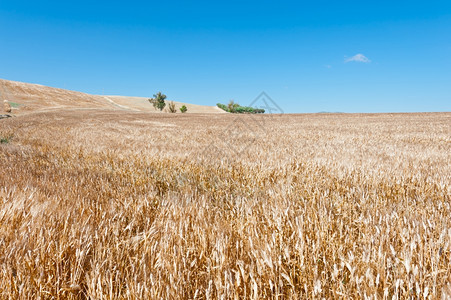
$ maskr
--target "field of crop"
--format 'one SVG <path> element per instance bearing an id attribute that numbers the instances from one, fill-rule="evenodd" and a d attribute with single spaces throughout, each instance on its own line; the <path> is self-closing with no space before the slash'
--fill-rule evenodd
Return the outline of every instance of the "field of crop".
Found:
<path id="1" fill-rule="evenodd" d="M 0 121 L 0 298 L 53 299 L 290 299 L 309 298 L 395 299 L 399 298 L 436 299 L 451 297 L 451 113 L 411 114 L 325 114 L 272 116 L 268 115 L 206 115 L 152 114 L 95 110 L 76 110 L 32 114 Z"/>

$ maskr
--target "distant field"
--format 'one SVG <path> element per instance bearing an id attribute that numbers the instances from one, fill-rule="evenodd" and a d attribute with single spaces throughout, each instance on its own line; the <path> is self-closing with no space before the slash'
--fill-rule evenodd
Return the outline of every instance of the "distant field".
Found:
<path id="1" fill-rule="evenodd" d="M 0 137 L 6 141 L 0 145 L 0 298 L 137 299 L 262 299 L 401 298 L 434 299 L 451 297 L 451 113 L 397 114 L 236 115 L 226 114 L 173 115 L 101 109 L 72 110 L 37 113 L 0 120 Z"/>

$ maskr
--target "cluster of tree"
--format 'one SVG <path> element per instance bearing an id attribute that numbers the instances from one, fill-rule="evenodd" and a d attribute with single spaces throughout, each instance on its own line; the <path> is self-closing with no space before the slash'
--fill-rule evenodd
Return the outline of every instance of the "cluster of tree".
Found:
<path id="1" fill-rule="evenodd" d="M 166 105 L 166 99 L 168 97 L 160 92 L 157 93 L 152 96 L 155 97 L 147 100 L 153 105 L 155 109 L 159 109 L 162 112 Z M 168 105 L 168 109 L 170 113 L 176 113 L 177 111 L 175 104 L 172 100 Z M 183 113 L 187 112 L 187 108 L 184 104 L 183 106 L 179 108 L 182 113 Z"/>
<path id="2" fill-rule="evenodd" d="M 247 106 L 242 106 L 232 100 L 227 105 L 219 103 L 217 103 L 217 106 L 227 112 L 234 113 L 245 113 L 254 114 L 265 113 L 264 109 L 255 108 Z"/>

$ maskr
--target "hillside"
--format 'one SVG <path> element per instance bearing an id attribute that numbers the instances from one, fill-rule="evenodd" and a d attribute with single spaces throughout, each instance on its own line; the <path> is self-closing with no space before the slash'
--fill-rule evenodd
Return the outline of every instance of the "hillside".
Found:
<path id="1" fill-rule="evenodd" d="M 148 101 L 146 97 L 108 96 L 92 95 L 85 93 L 40 85 L 0 79 L 0 100 L 10 100 L 15 115 L 53 110 L 80 109 L 101 109 L 116 110 L 139 111 L 158 113 Z M 174 101 L 178 110 L 182 105 L 186 105 L 188 109 L 188 113 L 225 113 L 215 106 L 205 106 L 179 102 Z"/>
<path id="2" fill-rule="evenodd" d="M 102 108 L 113 109 L 116 107 L 101 97 L 79 92 L 49 87 L 37 84 L 33 84 L 6 80 L 0 79 L 0 92 L 2 100 L 6 99 L 13 103 L 13 113 L 18 114 L 27 113 L 45 110 L 55 110 L 71 108 Z"/>
<path id="3" fill-rule="evenodd" d="M 153 107 L 148 101 L 149 98 L 143 97 L 138 97 L 116 96 L 103 96 L 106 98 L 123 107 L 139 111 L 146 111 L 157 112 Z M 173 101 L 175 104 L 178 112 L 181 106 L 185 105 L 188 109 L 187 113 L 225 113 L 224 111 L 216 106 L 207 106 L 185 103 L 181 102 Z"/>

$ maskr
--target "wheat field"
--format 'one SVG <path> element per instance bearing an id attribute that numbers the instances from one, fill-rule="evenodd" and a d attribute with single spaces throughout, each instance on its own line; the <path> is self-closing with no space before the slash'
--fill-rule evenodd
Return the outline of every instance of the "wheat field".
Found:
<path id="1" fill-rule="evenodd" d="M 218 115 L 151 114 L 101 110 L 71 110 L 32 114 L 0 121 L 0 299 L 372 299 L 450 299 L 451 288 L 451 113 L 388 114 Z"/>

